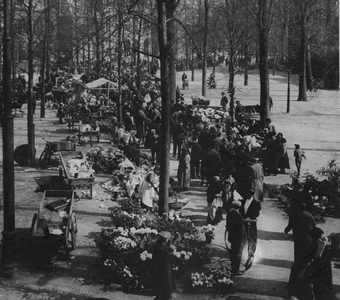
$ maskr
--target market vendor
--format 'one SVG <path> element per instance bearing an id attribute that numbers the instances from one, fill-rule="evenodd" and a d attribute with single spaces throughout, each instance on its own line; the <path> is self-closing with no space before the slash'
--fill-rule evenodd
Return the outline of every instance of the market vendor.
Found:
<path id="1" fill-rule="evenodd" d="M 153 200 L 156 196 L 155 186 L 154 185 L 155 177 L 155 173 L 153 168 L 149 169 L 144 178 L 143 181 L 140 186 L 139 191 L 139 196 L 141 199 L 141 207 L 146 209 L 148 210 L 152 210 L 153 206 Z"/>

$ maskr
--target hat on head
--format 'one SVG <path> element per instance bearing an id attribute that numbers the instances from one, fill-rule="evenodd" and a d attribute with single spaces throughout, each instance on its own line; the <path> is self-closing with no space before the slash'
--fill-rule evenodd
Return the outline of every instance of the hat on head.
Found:
<path id="1" fill-rule="evenodd" d="M 165 239 L 169 239 L 171 237 L 171 233 L 167 231 L 162 231 L 160 232 L 159 232 L 158 236 L 159 234 L 159 236 L 164 238 Z"/>
<path id="2" fill-rule="evenodd" d="M 301 146 L 299 144 L 295 144 L 293 145 L 299 148 Z"/>
<path id="3" fill-rule="evenodd" d="M 237 200 L 233 201 L 231 204 L 232 208 L 233 208 L 237 209 L 241 207 L 241 202 Z"/>

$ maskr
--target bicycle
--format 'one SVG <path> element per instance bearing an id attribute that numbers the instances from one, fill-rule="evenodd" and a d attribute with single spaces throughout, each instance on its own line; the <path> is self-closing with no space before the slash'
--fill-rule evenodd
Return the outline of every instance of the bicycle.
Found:
<path id="1" fill-rule="evenodd" d="M 48 141 L 44 138 L 42 139 L 46 141 L 45 147 L 39 158 L 39 163 L 42 167 L 46 167 L 52 165 L 52 158 L 55 153 L 61 151 L 72 151 L 76 150 L 76 144 L 68 141 L 64 142 L 56 141 L 58 142 L 52 142 Z"/>
<path id="2" fill-rule="evenodd" d="M 209 88 L 216 88 L 217 85 L 216 84 L 215 80 L 213 79 L 208 78 L 210 79 L 206 80 L 206 83 Z"/>

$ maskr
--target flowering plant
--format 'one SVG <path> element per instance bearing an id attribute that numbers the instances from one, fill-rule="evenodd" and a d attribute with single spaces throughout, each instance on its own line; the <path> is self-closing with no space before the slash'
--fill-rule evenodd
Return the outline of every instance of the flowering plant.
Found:
<path id="1" fill-rule="evenodd" d="M 202 227 L 201 232 L 213 239 L 215 236 L 215 232 L 214 234 L 215 228 L 215 227 L 210 224 L 207 225 Z"/>
<path id="2" fill-rule="evenodd" d="M 177 275 L 182 274 L 186 269 L 189 263 L 198 263 L 201 265 L 207 262 L 208 253 L 208 249 L 205 242 L 202 242 L 199 236 L 199 232 L 190 219 L 181 218 L 174 216 L 173 220 L 166 221 L 161 217 L 150 216 L 142 212 L 134 203 L 132 199 L 128 200 L 121 200 L 118 201 L 121 206 L 114 209 L 111 213 L 111 221 L 114 228 L 107 228 L 102 230 L 96 240 L 101 256 L 104 267 L 108 268 L 112 282 L 120 283 L 130 291 L 150 288 L 152 284 L 153 270 L 152 253 L 160 231 L 169 231 L 171 234 L 170 245 L 168 249 L 173 261 L 173 269 Z"/>
<path id="3" fill-rule="evenodd" d="M 223 289 L 226 291 L 233 288 L 233 281 L 230 279 L 231 277 L 230 271 L 227 268 L 223 267 L 222 268 L 214 269 L 209 269 L 206 271 L 201 273 L 195 272 L 197 273 L 192 273 L 190 278 L 191 280 L 191 287 L 195 289 L 204 288 L 210 288 Z"/>

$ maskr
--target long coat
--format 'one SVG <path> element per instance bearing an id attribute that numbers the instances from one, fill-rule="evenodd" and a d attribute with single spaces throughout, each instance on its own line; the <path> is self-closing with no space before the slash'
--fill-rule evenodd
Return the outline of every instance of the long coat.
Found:
<path id="1" fill-rule="evenodd" d="M 177 177 L 180 187 L 185 187 L 185 188 L 189 187 L 191 182 L 190 171 L 190 154 L 185 154 L 185 156 L 183 152 L 183 156 L 182 154 L 179 159 L 179 164 L 177 172 Z"/>
<path id="2" fill-rule="evenodd" d="M 153 277 L 154 289 L 157 294 L 165 294 L 173 292 L 174 285 L 172 275 L 172 260 L 170 254 L 163 243 L 159 239 L 155 245 L 152 261 L 153 265 Z"/>
<path id="3" fill-rule="evenodd" d="M 243 218 L 239 211 L 235 210 L 236 209 L 231 209 L 228 213 L 227 218 L 227 222 L 226 226 L 228 233 L 228 241 L 232 244 L 236 245 L 240 245 L 243 243 L 245 234 L 245 230 Z"/>
<path id="4" fill-rule="evenodd" d="M 258 163 L 256 163 L 252 165 L 250 169 L 251 173 L 251 187 L 253 188 L 254 192 L 254 199 L 257 201 L 263 202 L 264 195 L 263 190 L 263 180 L 264 178 L 262 166 Z"/>
<path id="5" fill-rule="evenodd" d="M 213 176 L 217 176 L 220 175 L 221 167 L 221 158 L 219 152 L 213 149 L 209 150 L 203 154 L 202 159 L 202 169 L 204 169 L 207 178 L 209 182 L 211 180 Z"/>

